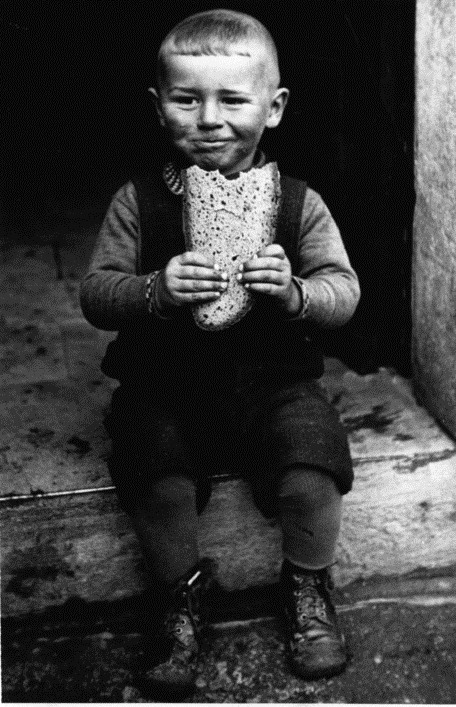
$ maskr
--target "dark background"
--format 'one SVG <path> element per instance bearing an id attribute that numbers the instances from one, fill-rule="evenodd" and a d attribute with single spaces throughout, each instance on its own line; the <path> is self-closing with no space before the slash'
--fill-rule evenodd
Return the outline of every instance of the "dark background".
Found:
<path id="1" fill-rule="evenodd" d="M 342 331 L 324 338 L 326 353 L 340 356 L 361 372 L 392 365 L 407 374 L 410 360 L 410 296 L 413 201 L 414 0 L 315 0 L 268 4 L 245 2 L 187 2 L 95 0 L 74 2 L 3 0 L 0 6 L 2 152 L 1 219 L 5 232 L 28 240 L 71 208 L 99 208 L 102 214 L 113 192 L 137 170 L 160 157 L 161 138 L 147 86 L 153 85 L 155 55 L 162 37 L 176 22 L 189 14 L 219 5 L 252 13 L 265 23 L 277 41 L 281 62 L 282 84 L 291 89 L 291 99 L 281 127 L 267 133 L 264 145 L 271 156 L 280 155 L 280 170 L 305 179 L 324 197 L 339 225 L 353 265 L 360 276 L 363 297 L 354 319 Z"/>

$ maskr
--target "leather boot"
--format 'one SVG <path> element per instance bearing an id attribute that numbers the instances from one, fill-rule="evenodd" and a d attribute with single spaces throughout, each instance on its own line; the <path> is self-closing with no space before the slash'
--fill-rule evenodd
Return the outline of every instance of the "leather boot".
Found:
<path id="1" fill-rule="evenodd" d="M 293 672 L 302 678 L 313 679 L 335 676 L 343 671 L 347 662 L 347 655 L 344 638 L 339 628 L 335 610 L 331 600 L 330 593 L 334 587 L 328 568 L 316 571 L 304 570 L 285 560 L 282 567 L 281 580 L 282 595 L 284 602 L 288 657 Z"/>
<path id="2" fill-rule="evenodd" d="M 145 671 L 141 681 L 143 688 L 164 700 L 171 699 L 180 699 L 191 694 L 194 690 L 199 653 L 199 642 L 202 625 L 200 614 L 201 594 L 206 590 L 211 579 L 207 567 L 202 564 L 193 568 L 175 583 L 170 592 L 170 605 L 158 635 L 154 637 L 155 645 L 151 648 L 155 656 L 154 665 Z"/>

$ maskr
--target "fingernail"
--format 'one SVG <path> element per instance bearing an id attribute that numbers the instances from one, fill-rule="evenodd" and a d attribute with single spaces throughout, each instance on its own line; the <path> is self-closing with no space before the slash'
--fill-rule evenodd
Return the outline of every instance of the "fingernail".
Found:
<path id="1" fill-rule="evenodd" d="M 240 273 L 238 273 L 236 277 L 238 281 L 241 281 L 242 279 L 242 274 Z"/>
<path id="2" fill-rule="evenodd" d="M 216 263 L 214 266 L 214 270 L 218 271 L 220 270 L 220 266 Z"/>
<path id="3" fill-rule="evenodd" d="M 244 269 L 244 264 L 241 263 L 239 267 L 239 271 L 242 272 Z"/>
<path id="4" fill-rule="evenodd" d="M 223 282 L 222 281 L 221 286 L 224 290 L 227 289 L 228 285 L 228 283 L 227 282 Z"/>
<path id="5" fill-rule="evenodd" d="M 223 274 L 222 272 L 222 279 L 224 280 L 228 280 L 228 275 L 225 271 Z"/>

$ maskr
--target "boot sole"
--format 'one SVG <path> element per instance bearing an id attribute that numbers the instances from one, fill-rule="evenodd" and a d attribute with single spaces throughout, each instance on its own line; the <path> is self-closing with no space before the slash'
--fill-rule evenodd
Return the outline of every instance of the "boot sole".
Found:
<path id="1" fill-rule="evenodd" d="M 292 659 L 289 659 L 288 663 L 292 672 L 297 676 L 306 680 L 328 679 L 339 675 L 344 672 L 348 664 L 348 660 L 345 660 L 343 663 L 330 667 L 315 669 L 306 669 L 296 665 Z"/>

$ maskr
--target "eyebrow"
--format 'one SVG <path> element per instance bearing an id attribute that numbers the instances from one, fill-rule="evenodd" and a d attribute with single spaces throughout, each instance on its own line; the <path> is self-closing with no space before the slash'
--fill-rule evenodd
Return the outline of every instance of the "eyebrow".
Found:
<path id="1" fill-rule="evenodd" d="M 221 88 L 217 90 L 222 94 L 241 95 L 248 96 L 252 94 L 247 91 L 241 89 L 237 89 Z M 198 92 L 198 88 L 176 86 L 172 86 L 167 89 L 171 92 L 176 92 L 193 93 Z"/>
<path id="2" fill-rule="evenodd" d="M 221 53 L 203 52 L 198 46 L 194 49 L 188 49 L 187 51 L 184 49 L 179 49 L 167 51 L 169 55 L 180 56 L 232 56 L 234 55 L 250 57 L 253 56 L 252 53 L 246 50 L 244 51 L 228 51 Z"/>
<path id="3" fill-rule="evenodd" d="M 190 92 L 194 92 L 196 89 L 191 88 L 187 87 L 176 86 L 173 86 L 169 87 L 170 92 L 171 91 Z"/>
<path id="4" fill-rule="evenodd" d="M 222 88 L 218 90 L 219 95 L 224 96 L 228 96 L 248 98 L 252 96 L 252 92 L 244 91 L 228 88 Z M 178 93 L 183 93 L 187 95 L 192 95 L 198 93 L 198 88 L 185 88 L 182 86 L 173 86 L 168 89 L 167 93 L 171 95 Z"/>
<path id="5" fill-rule="evenodd" d="M 237 94 L 250 95 L 250 92 L 240 89 L 232 89 L 222 88 L 221 87 L 220 92 L 225 93 Z"/>

